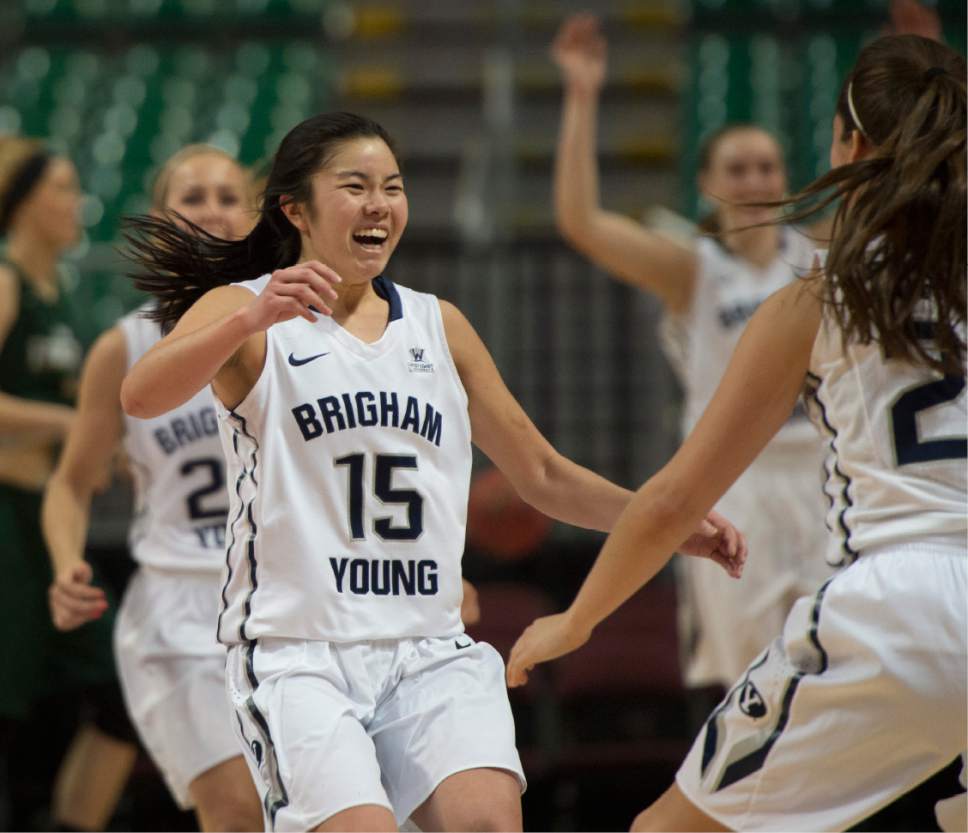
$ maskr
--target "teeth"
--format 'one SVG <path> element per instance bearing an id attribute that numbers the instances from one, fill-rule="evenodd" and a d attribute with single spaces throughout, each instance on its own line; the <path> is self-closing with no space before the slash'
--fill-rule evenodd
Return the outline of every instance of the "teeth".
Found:
<path id="1" fill-rule="evenodd" d="M 355 234 L 357 236 L 370 237 L 374 237 L 382 240 L 387 238 L 388 234 L 385 229 L 375 228 L 361 230 Z"/>

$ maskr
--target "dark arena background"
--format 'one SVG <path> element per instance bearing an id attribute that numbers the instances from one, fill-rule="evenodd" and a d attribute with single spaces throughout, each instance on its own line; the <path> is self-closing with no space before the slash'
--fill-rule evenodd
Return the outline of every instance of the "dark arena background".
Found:
<path id="1" fill-rule="evenodd" d="M 679 439 L 680 389 L 659 347 L 660 305 L 653 297 L 610 280 L 566 245 L 555 229 L 550 186 L 563 87 L 548 47 L 566 15 L 585 8 L 599 15 L 609 42 L 608 74 L 598 117 L 602 203 L 673 234 L 686 234 L 706 209 L 695 189 L 698 150 L 703 138 L 727 122 L 755 122 L 780 137 L 794 190 L 826 169 L 834 104 L 840 83 L 862 44 L 890 26 L 889 0 L 594 0 L 584 3 L 522 0 L 3 0 L 0 4 L 0 132 L 41 138 L 75 163 L 83 190 L 83 238 L 64 263 L 74 305 L 85 311 L 85 345 L 141 301 L 119 254 L 121 217 L 147 211 L 149 186 L 159 163 L 187 142 L 213 143 L 259 173 L 284 134 L 301 119 L 326 109 L 359 112 L 380 121 L 397 140 L 410 203 L 410 225 L 387 272 L 397 282 L 456 302 L 481 334 L 512 391 L 556 449 L 625 486 L 637 487 L 670 457 Z M 680 676 L 676 584 L 669 569 L 604 624 L 583 651 L 539 669 L 529 687 L 511 692 L 528 785 L 524 801 L 525 828 L 535 830 L 621 830 L 668 785 L 718 692 L 685 692 Z M 470 631 L 505 653 L 534 616 L 561 609 L 570 601 L 604 537 L 546 523 L 523 510 L 482 458 L 476 463 L 464 574 L 479 590 L 482 621 Z M 51 681 L 52 693 L 17 732 L 4 769 L 1 818 L 10 830 L 53 830 L 50 807 L 55 772 L 83 711 Z M 148 756 L 141 751 L 108 830 L 197 830 L 195 816 L 177 810 Z M 87 552 L 117 599 L 133 567 L 126 549 L 131 490 L 122 475 L 96 501 Z M 854 829 L 935 831 L 934 801 L 956 791 L 958 767 L 954 765 Z M 964 53 L 966 16 L 964 0 L 936 0 L 945 40 Z"/>

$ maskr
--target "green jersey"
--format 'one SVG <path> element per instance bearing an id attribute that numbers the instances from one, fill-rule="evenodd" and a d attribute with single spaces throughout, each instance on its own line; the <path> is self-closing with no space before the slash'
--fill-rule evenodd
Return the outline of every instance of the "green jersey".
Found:
<path id="1" fill-rule="evenodd" d="M 0 350 L 0 391 L 13 396 L 63 404 L 73 404 L 83 349 L 74 334 L 74 318 L 67 294 L 62 287 L 56 300 L 51 302 L 37 295 L 31 283 L 16 264 L 8 261 L 0 262 L 13 270 L 19 282 L 20 298 L 19 313 Z"/>

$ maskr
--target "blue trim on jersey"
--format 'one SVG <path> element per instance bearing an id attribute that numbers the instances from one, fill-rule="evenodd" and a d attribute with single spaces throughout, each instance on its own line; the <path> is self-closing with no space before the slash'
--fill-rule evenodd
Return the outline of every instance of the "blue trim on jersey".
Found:
<path id="1" fill-rule="evenodd" d="M 819 386 L 822 381 L 821 377 L 808 371 L 807 376 L 808 380 L 814 383 L 814 388 L 808 393 L 817 406 L 822 423 L 830 438 L 829 447 L 834 456 L 833 473 L 827 467 L 827 460 L 823 461 L 828 484 L 832 481 L 834 474 L 841 479 L 843 486 L 841 493 L 843 508 L 838 516 L 838 522 L 843 534 L 842 546 L 846 553 L 846 558 L 842 558 L 838 563 L 830 566 L 841 567 L 856 560 L 859 554 L 850 544 L 850 537 L 852 533 L 846 521 L 846 514 L 855 505 L 848 492 L 853 482 L 841 469 L 839 465 L 839 453 L 836 446 L 838 435 L 837 431 L 828 419 L 826 405 L 819 397 Z M 834 504 L 833 496 L 824 489 L 832 508 Z"/>
<path id="2" fill-rule="evenodd" d="M 789 681 L 783 696 L 780 715 L 772 732 L 762 746 L 726 767 L 721 778 L 713 791 L 717 792 L 750 775 L 762 768 L 770 751 L 782 734 L 789 721 L 792 702 L 801 681 L 807 674 L 820 675 L 826 671 L 829 664 L 828 655 L 819 640 L 818 632 L 821 607 L 827 588 L 836 576 L 832 576 L 817 591 L 811 613 L 811 622 L 809 638 L 817 650 L 820 657 L 820 666 L 818 671 L 797 671 Z"/>
<path id="3" fill-rule="evenodd" d="M 249 566 L 250 589 L 243 606 L 243 616 L 239 628 L 239 639 L 244 642 L 249 641 L 244 629 L 251 615 L 252 599 L 258 587 L 257 572 L 257 561 L 255 547 L 258 531 L 253 514 L 253 507 L 258 485 L 258 481 L 255 476 L 255 472 L 258 467 L 258 453 L 260 449 L 258 442 L 248 431 L 246 420 L 234 411 L 230 411 L 231 416 L 237 420 L 241 425 L 242 434 L 252 442 L 251 467 L 249 471 L 249 476 L 255 489 L 251 498 L 245 507 L 245 514 L 249 530 L 249 536 L 246 548 L 246 556 Z"/>
<path id="4" fill-rule="evenodd" d="M 265 747 L 265 771 L 269 787 L 263 799 L 263 805 L 270 822 L 270 827 L 274 828 L 275 818 L 279 810 L 290 803 L 279 769 L 278 757 L 267 720 L 255 703 L 253 696 L 259 684 L 254 668 L 254 655 L 257 644 L 257 640 L 251 640 L 246 649 L 246 674 L 252 687 L 252 694 L 245 699 L 245 708 L 262 736 Z M 256 749 L 250 743 L 249 748 L 256 757 L 257 769 L 262 770 L 262 761 Z M 242 727 L 241 720 L 236 712 L 241 731 Z M 244 729 L 242 734 L 245 739 Z"/>
<path id="5" fill-rule="evenodd" d="M 243 482 L 248 473 L 244 465 L 236 482 L 235 491 L 239 501 L 239 512 L 229 525 L 230 538 L 226 546 L 226 556 L 225 560 L 227 573 L 226 578 L 221 590 L 222 605 L 218 617 L 216 635 L 217 641 L 226 644 L 221 637 L 221 625 L 223 616 L 229 604 L 226 595 L 227 589 L 233 574 L 230 557 L 235 544 L 235 526 L 242 516 L 244 509 L 241 499 L 240 489 Z M 235 431 L 232 438 L 234 452 L 238 455 L 238 435 Z"/>
<path id="6" fill-rule="evenodd" d="M 374 289 L 378 295 L 389 303 L 390 309 L 388 323 L 403 318 L 402 303 L 397 289 L 392 281 L 382 274 L 373 280 L 373 285 Z"/>

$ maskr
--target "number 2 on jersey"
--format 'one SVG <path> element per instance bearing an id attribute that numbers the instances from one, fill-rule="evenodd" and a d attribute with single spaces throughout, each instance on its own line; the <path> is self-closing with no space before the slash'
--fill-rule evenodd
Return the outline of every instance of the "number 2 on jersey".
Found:
<path id="1" fill-rule="evenodd" d="M 203 519 L 224 518 L 228 512 L 228 507 L 224 505 L 210 506 L 203 506 L 203 499 L 212 495 L 225 496 L 225 479 L 222 460 L 213 457 L 208 458 L 198 458 L 187 461 L 183 464 L 180 471 L 183 476 L 188 476 L 198 469 L 204 469 L 208 471 L 208 476 L 201 486 L 187 495 L 186 504 L 189 518 L 194 521 Z"/>
<path id="2" fill-rule="evenodd" d="M 393 470 L 398 469 L 417 469 L 417 457 L 413 455 L 376 454 L 375 459 L 373 493 L 384 504 L 405 504 L 407 508 L 407 526 L 394 526 L 390 517 L 377 518 L 373 524 L 374 531 L 382 540 L 413 541 L 421 535 L 423 530 L 423 496 L 413 489 L 395 489 L 392 485 Z M 348 466 L 348 487 L 349 521 L 351 535 L 354 540 L 362 540 L 366 538 L 364 526 L 364 473 L 365 454 L 351 454 L 333 461 L 335 466 Z"/>
<path id="3" fill-rule="evenodd" d="M 919 439 L 917 416 L 919 412 L 956 400 L 960 396 L 966 385 L 964 377 L 949 375 L 942 378 L 913 388 L 900 395 L 891 408 L 895 457 L 898 466 L 916 463 L 954 459 L 965 459 L 968 455 L 968 436 L 955 436 L 924 440 Z"/>

